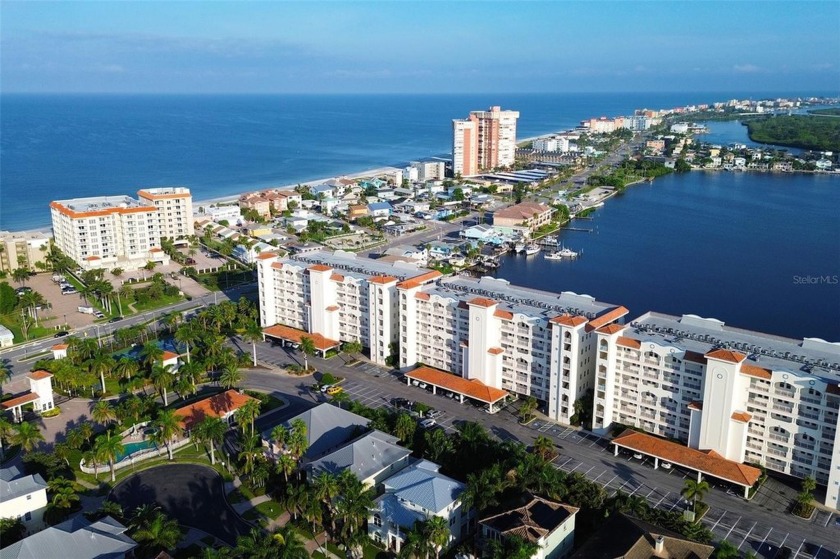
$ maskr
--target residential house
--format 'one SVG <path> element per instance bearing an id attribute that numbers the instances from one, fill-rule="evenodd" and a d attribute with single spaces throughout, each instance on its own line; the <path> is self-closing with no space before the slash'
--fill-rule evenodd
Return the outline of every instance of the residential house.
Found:
<path id="1" fill-rule="evenodd" d="M 815 162 L 816 169 L 820 170 L 825 171 L 831 170 L 833 165 L 832 161 L 823 158 Z"/>
<path id="2" fill-rule="evenodd" d="M 220 418 L 226 422 L 231 423 L 235 413 L 246 403 L 256 399 L 252 397 L 234 390 L 228 390 L 222 393 L 203 399 L 175 410 L 175 416 L 181 418 L 180 421 L 185 431 L 189 431 L 207 417 Z"/>
<path id="3" fill-rule="evenodd" d="M 467 533 L 475 511 L 462 505 L 461 498 L 466 485 L 439 473 L 440 466 L 426 460 L 420 460 L 384 481 L 384 493 L 377 498 L 368 520 L 368 534 L 375 541 L 385 546 L 388 550 L 398 553 L 405 541 L 407 534 L 417 521 L 424 521 L 435 515 L 445 519 L 450 530 L 449 539 L 444 550 L 459 542 Z"/>
<path id="4" fill-rule="evenodd" d="M 63 558 L 84 559 L 124 559 L 132 556 L 132 551 L 137 547 L 137 543 L 126 535 L 127 528 L 109 516 L 94 522 L 87 520 L 80 514 L 71 519 L 30 536 L 3 549 L 1 556 L 5 559 Z"/>
<path id="5" fill-rule="evenodd" d="M 497 235 L 492 226 L 488 225 L 476 225 L 460 231 L 459 235 L 461 238 L 481 241 L 486 242 Z"/>
<path id="6" fill-rule="evenodd" d="M 275 248 L 263 242 L 258 242 L 250 246 L 248 246 L 241 244 L 235 246 L 231 256 L 244 263 L 251 264 L 255 262 L 259 254 L 272 251 Z"/>
<path id="7" fill-rule="evenodd" d="M 425 266 L 428 264 L 429 252 L 425 247 L 418 247 L 411 245 L 401 245 L 386 249 L 385 254 L 387 256 L 394 256 L 408 262 L 413 262 L 421 266 Z"/>
<path id="8" fill-rule="evenodd" d="M 7 519 L 20 519 L 24 526 L 28 535 L 45 527 L 43 516 L 48 504 L 47 493 L 47 484 L 40 474 L 30 475 L 23 475 L 16 466 L 9 467 L 0 469 L 0 518 Z"/>
<path id="9" fill-rule="evenodd" d="M 601 526 L 570 558 L 575 559 L 658 558 L 681 559 L 708 559 L 714 551 L 714 547 L 694 542 L 684 538 L 678 534 L 622 513 L 617 513 L 610 516 Z"/>
<path id="10" fill-rule="evenodd" d="M 348 206 L 347 219 L 350 221 L 355 221 L 356 219 L 370 215 L 370 213 L 367 205 L 361 204 L 356 205 L 352 205 Z"/>
<path id="11" fill-rule="evenodd" d="M 231 224 L 238 224 L 241 219 L 241 207 L 238 205 L 213 205 L 205 207 L 199 207 L 199 210 L 203 210 L 203 215 L 215 222 L 226 221 Z"/>
<path id="12" fill-rule="evenodd" d="M 336 187 L 329 183 L 323 183 L 321 184 L 315 185 L 310 188 L 310 193 L 317 198 L 330 198 L 336 196 Z"/>
<path id="13" fill-rule="evenodd" d="M 486 518 L 479 521 L 481 538 L 485 542 L 492 540 L 503 541 L 512 536 L 517 536 L 537 545 L 538 549 L 531 559 L 562 559 L 570 556 L 574 543 L 575 517 L 579 509 L 574 507 L 529 494 L 528 499 L 523 505 Z"/>
<path id="14" fill-rule="evenodd" d="M 368 205 L 368 210 L 370 215 L 375 218 L 380 217 L 386 217 L 390 216 L 393 210 L 391 204 L 387 202 L 377 202 Z"/>
<path id="15" fill-rule="evenodd" d="M 359 436 L 336 450 L 310 462 L 305 466 L 309 477 L 313 478 L 323 472 L 338 474 L 345 470 L 350 470 L 367 487 L 376 488 L 387 478 L 406 467 L 409 462 L 411 451 L 398 445 L 399 438 L 380 431 L 374 430 Z"/>
<path id="16" fill-rule="evenodd" d="M 303 421 L 306 427 L 307 449 L 303 457 L 304 461 L 311 461 L 338 449 L 360 434 L 368 431 L 369 419 L 363 417 L 328 403 L 322 403 L 286 421 L 267 427 L 262 433 L 262 438 L 272 457 L 276 457 L 282 449 L 275 445 L 271 435 L 272 430 L 279 425 L 290 428 L 295 420 Z"/>
<path id="17" fill-rule="evenodd" d="M 425 247 L 428 252 L 429 258 L 433 260 L 442 260 L 447 259 L 453 255 L 457 248 L 448 243 L 440 241 L 433 241 L 428 243 L 427 243 Z"/>

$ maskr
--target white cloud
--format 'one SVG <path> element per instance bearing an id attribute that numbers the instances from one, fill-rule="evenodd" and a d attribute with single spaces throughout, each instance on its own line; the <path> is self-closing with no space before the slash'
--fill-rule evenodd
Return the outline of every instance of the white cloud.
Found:
<path id="1" fill-rule="evenodd" d="M 733 70 L 738 73 L 758 73 L 763 71 L 759 66 L 752 64 L 743 64 L 737 65 L 737 64 L 733 66 Z"/>

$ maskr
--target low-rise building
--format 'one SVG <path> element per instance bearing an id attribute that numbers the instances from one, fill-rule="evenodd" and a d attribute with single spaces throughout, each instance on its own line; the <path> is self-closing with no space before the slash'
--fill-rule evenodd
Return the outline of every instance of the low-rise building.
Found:
<path id="1" fill-rule="evenodd" d="M 391 552 L 399 553 L 408 533 L 416 522 L 426 521 L 434 515 L 445 519 L 449 528 L 449 539 L 443 551 L 462 540 L 467 533 L 475 510 L 466 508 L 462 503 L 461 498 L 465 489 L 465 485 L 438 472 L 440 466 L 426 460 L 420 460 L 384 481 L 384 493 L 377 498 L 368 519 L 368 535 Z"/>
<path id="2" fill-rule="evenodd" d="M 23 420 L 23 407 L 31 405 L 33 410 L 37 413 L 45 412 L 54 408 L 54 403 L 52 385 L 52 374 L 44 370 L 36 370 L 26 375 L 30 385 L 30 390 L 3 401 L 0 405 L 0 409 L 11 412 L 15 421 L 19 422 Z"/>
<path id="3" fill-rule="evenodd" d="M 349 470 L 367 487 L 376 488 L 386 479 L 407 466 L 410 459 L 411 451 L 398 445 L 398 438 L 380 431 L 373 430 L 359 436 L 333 451 L 307 463 L 305 467 L 309 477 L 314 479 L 321 473 L 326 472 L 337 475 L 345 470 Z"/>
<path id="4" fill-rule="evenodd" d="M 237 411 L 246 403 L 256 399 L 252 397 L 234 390 L 228 390 L 222 393 L 203 399 L 175 410 L 174 414 L 180 421 L 185 431 L 189 431 L 207 417 L 218 418 L 230 423 Z"/>
<path id="5" fill-rule="evenodd" d="M 37 271 L 36 262 L 46 263 L 46 257 L 51 237 L 42 232 L 0 232 L 0 271 L 9 273 L 16 269 L 22 268 L 31 271 Z"/>
<path id="6" fill-rule="evenodd" d="M 47 484 L 39 474 L 31 475 L 23 475 L 15 466 L 0 469 L 0 518 L 7 519 L 18 519 L 22 522 L 27 534 L 31 534 L 45 527 L 43 516 L 48 504 L 47 493 Z"/>
<path id="7" fill-rule="evenodd" d="M 516 536 L 536 545 L 538 550 L 530 559 L 563 559 L 570 556 L 574 544 L 575 520 L 578 508 L 535 496 L 529 496 L 523 505 L 480 520 L 480 533 L 484 546 L 490 540 L 496 540 L 504 545 L 504 541 L 512 536 Z"/>
<path id="8" fill-rule="evenodd" d="M 132 551 L 137 547 L 137 543 L 126 535 L 127 528 L 109 516 L 94 522 L 89 521 L 80 515 L 32 535 L 3 549 L 2 553 L 3 559 L 26 559 L 63 557 L 77 559 L 124 559 L 132 556 Z"/>
<path id="9" fill-rule="evenodd" d="M 517 232 L 528 236 L 541 226 L 549 224 L 554 212 L 553 208 L 540 203 L 532 202 L 523 202 L 519 204 L 498 210 L 493 215 L 493 226 L 498 230 L 505 233 L 513 233 Z"/>

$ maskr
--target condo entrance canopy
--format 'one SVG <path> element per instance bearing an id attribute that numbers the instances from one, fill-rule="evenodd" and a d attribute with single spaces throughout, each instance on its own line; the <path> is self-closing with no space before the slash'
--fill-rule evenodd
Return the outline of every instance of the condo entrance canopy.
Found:
<path id="1" fill-rule="evenodd" d="M 316 350 L 323 354 L 327 351 L 339 347 L 341 342 L 329 339 L 320 334 L 315 333 L 311 333 L 284 325 L 276 325 L 262 329 L 264 336 L 278 339 L 285 342 L 300 344 L 303 338 L 307 338 L 311 339 Z"/>
<path id="2" fill-rule="evenodd" d="M 623 432 L 611 441 L 616 447 L 616 454 L 622 448 L 654 457 L 657 468 L 660 460 L 695 471 L 700 475 L 707 475 L 750 489 L 758 480 L 762 472 L 757 468 L 745 465 L 725 458 L 713 450 L 703 451 L 686 447 L 680 444 L 664 440 L 653 436 L 628 429 Z"/>
<path id="3" fill-rule="evenodd" d="M 506 391 L 488 386 L 476 379 L 468 380 L 450 373 L 428 367 L 423 366 L 405 374 L 406 381 L 410 384 L 414 381 L 430 385 L 434 394 L 439 388 L 458 395 L 462 402 L 465 397 L 488 404 L 492 413 L 496 404 L 510 395 Z"/>

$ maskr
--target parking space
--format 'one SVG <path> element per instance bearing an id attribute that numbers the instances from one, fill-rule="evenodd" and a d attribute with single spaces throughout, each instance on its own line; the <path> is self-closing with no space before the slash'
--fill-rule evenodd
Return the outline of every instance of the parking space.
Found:
<path id="1" fill-rule="evenodd" d="M 72 294 L 62 295 L 60 286 L 52 280 L 52 273 L 44 273 L 29 277 L 25 285 L 38 292 L 51 304 L 51 308 L 42 310 L 38 315 L 44 320 L 43 325 L 50 328 L 59 328 L 66 325 L 70 328 L 78 328 L 92 324 L 95 319 L 93 315 L 78 313 L 78 307 L 88 305 L 79 294 Z"/>

